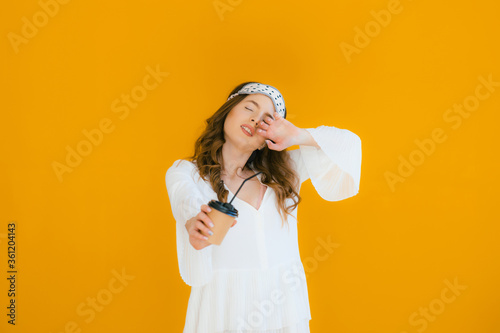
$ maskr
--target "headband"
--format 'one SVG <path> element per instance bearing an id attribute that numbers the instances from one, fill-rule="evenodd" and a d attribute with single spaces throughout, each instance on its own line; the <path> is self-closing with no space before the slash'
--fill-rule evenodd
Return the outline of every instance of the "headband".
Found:
<path id="1" fill-rule="evenodd" d="M 280 92 L 275 88 L 269 85 L 265 85 L 260 83 L 249 83 L 244 86 L 237 92 L 228 97 L 228 101 L 237 95 L 244 94 L 254 94 L 258 93 L 267 95 L 273 102 L 276 111 L 284 118 L 286 118 L 285 104 L 282 96 Z"/>

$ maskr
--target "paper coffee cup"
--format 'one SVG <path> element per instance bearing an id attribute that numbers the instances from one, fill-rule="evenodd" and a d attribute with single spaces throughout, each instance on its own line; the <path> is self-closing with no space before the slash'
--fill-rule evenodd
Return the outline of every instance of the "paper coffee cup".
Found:
<path id="1" fill-rule="evenodd" d="M 222 203 L 219 201 L 211 200 L 207 205 L 213 209 L 207 214 L 212 221 L 214 225 L 211 229 L 214 235 L 209 235 L 207 241 L 214 245 L 220 245 L 231 227 L 236 217 L 238 217 L 238 211 L 231 204 L 227 203 Z"/>

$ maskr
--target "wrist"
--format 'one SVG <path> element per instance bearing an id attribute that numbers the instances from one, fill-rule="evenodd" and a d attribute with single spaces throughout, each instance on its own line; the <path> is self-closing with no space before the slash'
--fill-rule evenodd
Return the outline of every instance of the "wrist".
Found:
<path id="1" fill-rule="evenodd" d="M 297 141 L 298 139 L 297 145 L 312 146 L 317 147 L 315 148 L 320 148 L 310 132 L 306 129 L 305 128 L 301 128 L 300 130 L 299 128 L 299 133 L 297 136 Z"/>
<path id="2" fill-rule="evenodd" d="M 304 128 L 299 128 L 298 131 L 296 138 L 297 145 L 307 145 L 307 144 L 309 141 L 309 137 L 310 133 Z"/>

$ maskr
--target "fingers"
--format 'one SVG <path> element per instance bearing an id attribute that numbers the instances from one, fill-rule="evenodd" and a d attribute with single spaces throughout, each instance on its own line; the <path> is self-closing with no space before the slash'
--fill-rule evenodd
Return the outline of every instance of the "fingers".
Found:
<path id="1" fill-rule="evenodd" d="M 197 221 L 195 225 L 198 230 L 199 230 L 201 235 L 207 237 L 210 235 L 214 234 L 213 233 L 209 228 L 207 228 L 205 224 L 199 221 Z M 201 238 L 205 239 L 204 237 Z"/>
<path id="2" fill-rule="evenodd" d="M 208 213 L 212 211 L 212 208 L 206 204 L 202 204 L 200 210 L 202 211 L 198 214 L 199 216 L 200 214 L 199 219 L 202 219 L 208 226 L 213 227 L 213 224 L 207 214 Z M 200 215 L 201 213 L 202 215 Z"/>
<path id="3" fill-rule="evenodd" d="M 206 213 L 210 212 L 211 210 L 211 208 L 206 204 L 202 204 L 200 210 Z"/>
<path id="4" fill-rule="evenodd" d="M 273 123 L 275 120 L 268 116 L 267 118 L 260 122 L 258 127 L 257 129 L 257 133 L 263 136 L 267 133 L 267 131 Z"/>
<path id="5" fill-rule="evenodd" d="M 201 230 L 209 229 L 203 224 L 203 223 L 197 220 L 191 225 L 191 226 L 189 230 L 188 231 L 190 238 L 193 238 L 197 240 L 202 240 L 200 241 L 206 242 L 208 238 Z M 204 231 L 207 235 L 208 233 L 209 232 Z"/>
<path id="6" fill-rule="evenodd" d="M 197 216 L 197 220 L 201 220 L 206 226 L 213 227 L 214 225 L 210 218 L 208 216 L 205 212 L 201 211 Z"/>
<path id="7" fill-rule="evenodd" d="M 203 234 L 199 229 L 196 229 L 196 225 L 191 235 L 197 239 L 205 241 L 209 238 Z"/>
<path id="8" fill-rule="evenodd" d="M 192 227 L 191 231 L 189 232 L 194 238 L 206 241 L 208 238 L 208 236 L 213 234 L 213 233 L 210 228 L 207 227 L 207 225 L 211 225 L 213 228 L 213 224 L 210 219 L 204 212 L 200 212 L 196 217 L 196 220 Z"/>
<path id="9" fill-rule="evenodd" d="M 267 130 L 271 124 L 271 118 L 267 117 L 266 121 L 264 121 L 264 120 L 259 123 L 259 128 L 261 128 Z"/>

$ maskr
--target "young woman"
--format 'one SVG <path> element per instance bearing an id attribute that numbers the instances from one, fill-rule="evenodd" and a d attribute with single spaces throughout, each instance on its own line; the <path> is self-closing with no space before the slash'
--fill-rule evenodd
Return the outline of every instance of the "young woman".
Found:
<path id="1" fill-rule="evenodd" d="M 322 198 L 329 201 L 338 201 L 356 195 L 359 189 L 361 165 L 361 139 L 349 130 L 325 126 L 308 129 L 298 128 L 286 119 L 286 108 L 280 92 L 274 87 L 256 82 L 245 82 L 233 89 L 228 99 L 206 122 L 206 128 L 196 142 L 193 156 L 175 161 L 166 174 L 166 185 L 176 226 L 177 251 L 180 274 L 185 283 L 192 286 L 183 333 L 258 333 L 309 333 L 310 310 L 306 278 L 299 251 L 297 232 L 297 207 L 301 199 L 299 192 L 302 183 L 308 179 Z M 211 234 L 212 222 L 207 214 L 212 209 L 206 205 L 211 200 L 230 202 L 244 179 L 261 172 L 246 182 L 232 203 L 240 213 L 220 245 L 213 245 L 205 238 Z M 294 144 L 300 147 L 295 150 L 285 150 Z"/>

